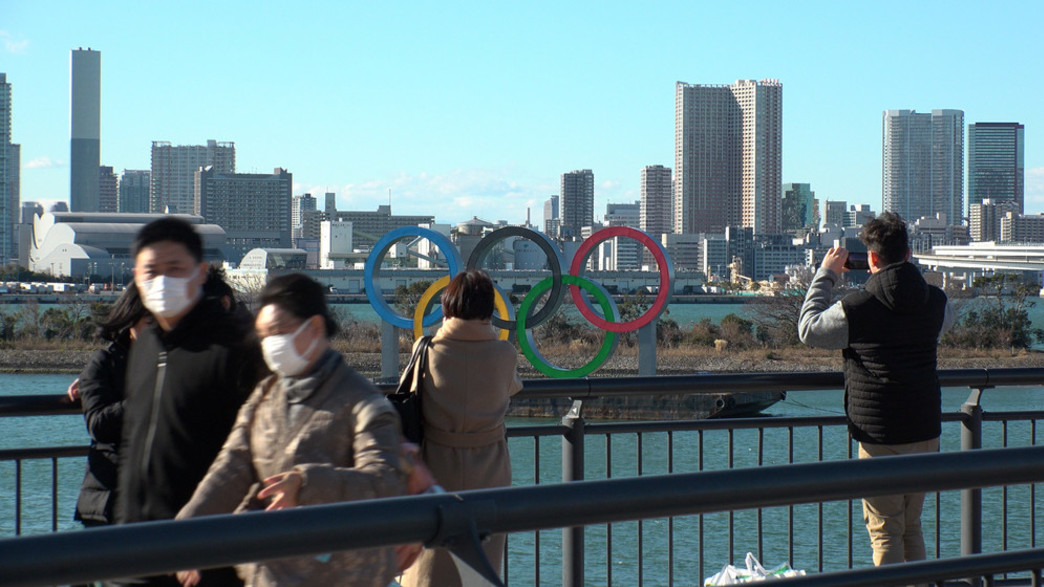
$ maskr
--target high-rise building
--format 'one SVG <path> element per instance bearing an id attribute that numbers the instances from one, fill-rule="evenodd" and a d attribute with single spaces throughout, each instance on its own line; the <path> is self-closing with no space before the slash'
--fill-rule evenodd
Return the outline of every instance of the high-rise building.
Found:
<path id="1" fill-rule="evenodd" d="M 204 167 L 212 167 L 214 172 L 220 174 L 235 174 L 235 142 L 220 142 L 213 140 L 208 140 L 206 145 L 173 146 L 169 141 L 153 141 L 151 155 L 150 213 L 163 213 L 200 214 L 199 209 L 194 209 L 195 193 L 194 173 Z"/>
<path id="2" fill-rule="evenodd" d="M 329 192 L 325 192 L 325 212 L 327 216 L 332 218 L 337 213 L 336 198 L 335 193 Z"/>
<path id="3" fill-rule="evenodd" d="M 107 213 L 113 213 L 117 212 L 118 195 L 118 179 L 111 166 L 100 166 L 98 175 L 99 191 L 99 195 L 98 212 Z"/>
<path id="4" fill-rule="evenodd" d="M 739 80 L 731 85 L 703 85 L 678 82 L 676 86 L 676 104 L 673 229 L 677 233 L 722 233 L 727 225 L 749 227 L 757 234 L 779 232 L 781 224 L 782 112 L 782 84 L 777 80 Z"/>
<path id="5" fill-rule="evenodd" d="M 70 161 L 70 210 L 74 212 L 99 212 L 100 125 L 100 85 L 101 75 L 100 52 L 81 48 L 71 52 L 70 96 L 71 128 Z"/>
<path id="6" fill-rule="evenodd" d="M 833 225 L 839 227 L 844 225 L 847 208 L 847 203 L 844 201 L 831 201 L 827 200 L 824 204 L 824 223 L 828 225 Z"/>
<path id="7" fill-rule="evenodd" d="M 124 169 L 120 179 L 117 211 L 121 213 L 149 213 L 150 170 L 130 170 Z"/>
<path id="8" fill-rule="evenodd" d="M 17 257 L 17 237 L 15 227 L 17 223 L 20 194 L 20 145 L 11 143 L 11 84 L 6 81 L 6 73 L 0 73 L 0 267 Z"/>
<path id="9" fill-rule="evenodd" d="M 973 123 L 968 126 L 968 193 L 969 215 L 972 205 L 980 203 L 988 199 L 996 203 L 1003 201 L 1014 201 L 1016 214 L 1024 214 L 1024 125 L 1017 123 Z"/>
<path id="10" fill-rule="evenodd" d="M 302 225 L 304 216 L 307 212 L 316 210 L 317 203 L 315 198 L 309 192 L 305 194 L 293 197 L 291 217 L 291 228 L 299 233 Z M 294 236 L 301 236 L 299 234 Z"/>
<path id="11" fill-rule="evenodd" d="M 1018 205 L 1016 201 L 1007 199 L 995 200 L 987 198 L 979 202 L 969 204 L 969 234 L 970 240 L 978 242 L 1000 240 L 1001 235 L 1000 220 L 1008 215 L 1009 211 L 1014 216 L 1019 216 Z"/>
<path id="12" fill-rule="evenodd" d="M 552 195 L 544 204 L 543 224 L 545 234 L 554 237 L 559 236 L 560 218 L 559 199 L 559 195 Z"/>
<path id="13" fill-rule="evenodd" d="M 586 169 L 568 172 L 561 175 L 561 194 L 560 199 L 561 225 L 562 237 L 580 237 L 582 228 L 594 225 L 594 178 L 592 170 Z"/>
<path id="14" fill-rule="evenodd" d="M 644 166 L 641 173 L 640 212 L 640 229 L 646 232 L 659 242 L 662 234 L 673 232 L 672 177 L 672 169 L 661 165 Z"/>
<path id="15" fill-rule="evenodd" d="M 963 200 L 964 119 L 962 110 L 934 110 L 930 113 L 917 113 L 912 110 L 888 110 L 883 112 L 882 151 L 882 211 L 897 213 L 910 223 L 922 217 L 933 218 L 942 213 L 951 225 L 960 225 L 964 209 Z"/>
<path id="16" fill-rule="evenodd" d="M 275 168 L 272 174 L 243 174 L 218 172 L 214 167 L 207 167 L 195 173 L 195 202 L 193 207 L 208 223 L 221 226 L 227 234 L 228 242 L 241 256 L 255 248 L 291 248 L 291 236 L 292 174 L 281 168 Z"/>
<path id="17" fill-rule="evenodd" d="M 787 183 L 782 186 L 783 195 L 782 200 L 782 219 L 781 230 L 786 231 L 800 230 L 813 227 L 817 224 L 816 217 L 815 195 L 811 188 L 809 183 Z"/>
<path id="18" fill-rule="evenodd" d="M 20 207 L 20 164 L 21 160 L 20 153 L 20 144 L 8 143 L 7 149 L 6 178 L 7 208 L 6 212 L 9 223 L 5 220 L 3 226 L 13 225 L 10 234 L 11 249 L 7 255 L 0 254 L 0 262 L 9 261 L 18 258 L 21 250 L 18 232 L 18 223 Z M 0 228 L 0 236 L 4 233 L 5 228 Z M 5 212 L 0 212 L 1 219 Z"/>
<path id="19" fill-rule="evenodd" d="M 1008 211 L 1000 220 L 1000 241 L 1014 243 L 1044 243 L 1044 214 L 1022 215 Z"/>

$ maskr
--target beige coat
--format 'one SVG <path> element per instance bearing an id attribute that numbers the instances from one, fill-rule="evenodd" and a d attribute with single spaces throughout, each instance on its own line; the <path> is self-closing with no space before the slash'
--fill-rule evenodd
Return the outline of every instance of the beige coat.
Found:
<path id="1" fill-rule="evenodd" d="M 264 478 L 293 469 L 303 474 L 304 481 L 299 494 L 300 506 L 402 495 L 406 480 L 399 461 L 400 426 L 397 412 L 369 381 L 350 368 L 336 351 L 328 351 L 310 377 L 296 381 L 316 388 L 290 411 L 285 382 L 274 375 L 262 381 L 239 413 L 236 424 L 221 451 L 190 500 L 178 514 L 177 519 L 199 516 L 262 509 L 266 506 L 255 498 Z M 286 559 L 236 566 L 247 585 L 340 585 L 386 587 L 397 571 L 392 547 Z"/>
<path id="2" fill-rule="evenodd" d="M 511 485 L 511 469 L 505 434 L 504 420 L 511 398 L 523 387 L 517 372 L 517 352 L 509 342 L 496 340 L 495 331 L 488 322 L 448 318 L 434 336 L 428 352 L 428 369 L 424 377 L 422 406 L 425 436 L 421 454 L 439 484 L 448 491 L 455 491 Z M 415 564 L 405 572 L 401 582 L 404 587 L 436 586 L 449 587 L 461 584 L 449 553 L 442 549 L 426 549 Z M 482 545 L 494 569 L 500 572 L 505 536 L 496 534 Z"/>

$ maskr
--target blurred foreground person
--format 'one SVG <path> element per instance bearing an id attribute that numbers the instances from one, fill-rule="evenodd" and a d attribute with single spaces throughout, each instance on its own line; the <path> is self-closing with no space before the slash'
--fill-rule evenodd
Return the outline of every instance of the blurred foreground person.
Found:
<path id="1" fill-rule="evenodd" d="M 261 353 L 250 322 L 243 314 L 230 312 L 220 298 L 206 296 L 203 285 L 208 276 L 208 263 L 203 261 L 203 241 L 192 225 L 176 217 L 165 217 L 143 226 L 133 242 L 134 281 L 144 305 L 154 318 L 154 324 L 144 330 L 131 346 L 128 360 L 116 516 L 119 523 L 172 519 L 189 499 L 227 437 L 241 406 L 265 371 Z M 202 585 L 242 585 L 232 568 L 204 571 Z M 132 584 L 177 585 L 170 575 L 127 581 Z"/>
<path id="2" fill-rule="evenodd" d="M 421 456 L 441 486 L 450 491 L 510 486 L 511 468 L 506 439 L 505 417 L 512 396 L 522 389 L 522 384 L 517 372 L 517 352 L 511 343 L 498 340 L 491 322 L 494 306 L 494 290 L 492 281 L 483 271 L 466 271 L 455 276 L 442 294 L 443 323 L 432 339 L 428 352 L 428 368 L 422 383 L 424 431 Z M 401 583 L 404 587 L 454 587 L 462 583 L 449 551 L 441 548 L 424 550 L 415 564 L 404 573 Z M 483 544 L 484 551 L 497 574 L 501 572 L 505 535 L 492 535 Z"/>
<path id="3" fill-rule="evenodd" d="M 398 413 L 372 383 L 349 367 L 328 340 L 338 329 L 327 308 L 323 286 L 305 275 L 291 274 L 273 278 L 260 294 L 256 328 L 265 360 L 273 374 L 260 382 L 238 416 L 236 423 L 222 450 L 177 519 L 254 510 L 267 510 L 402 495 L 406 490 L 406 477 L 400 461 L 400 429 Z M 328 585 L 386 587 L 397 573 L 396 557 L 392 547 L 275 560 L 236 567 L 247 585 Z M 194 570 L 177 574 L 183 585 L 194 585 L 198 577 Z"/>

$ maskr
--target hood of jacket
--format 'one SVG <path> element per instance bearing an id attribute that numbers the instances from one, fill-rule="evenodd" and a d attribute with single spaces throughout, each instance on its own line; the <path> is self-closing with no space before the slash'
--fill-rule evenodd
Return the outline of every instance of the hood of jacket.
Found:
<path id="1" fill-rule="evenodd" d="M 915 265 L 905 261 L 886 266 L 869 278 L 866 283 L 866 291 L 870 293 L 890 310 L 902 314 L 921 312 L 929 301 L 930 292 L 929 286 Z"/>

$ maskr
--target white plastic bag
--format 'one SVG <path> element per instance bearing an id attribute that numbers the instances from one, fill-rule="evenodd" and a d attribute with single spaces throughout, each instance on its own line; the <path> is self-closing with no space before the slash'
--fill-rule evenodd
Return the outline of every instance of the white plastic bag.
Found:
<path id="1" fill-rule="evenodd" d="M 752 553 L 748 552 L 745 558 L 746 569 L 741 569 L 727 563 L 719 573 L 705 579 L 703 587 L 715 587 L 723 585 L 730 585 L 755 582 L 788 577 L 803 576 L 807 573 L 803 570 L 795 570 L 790 568 L 789 563 L 785 563 L 771 570 L 766 570 Z"/>

